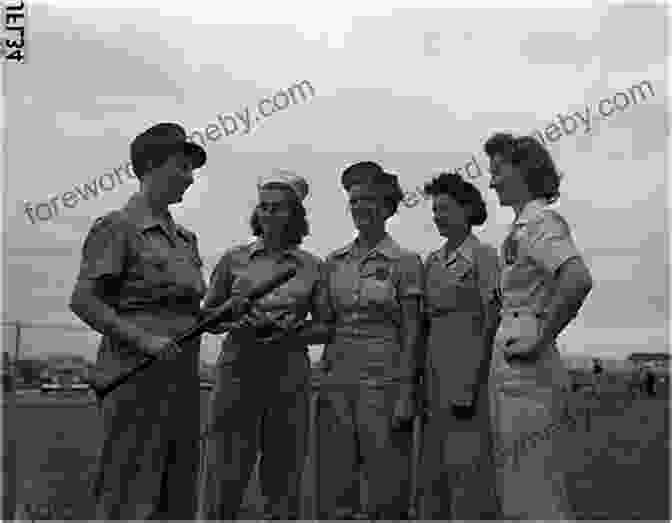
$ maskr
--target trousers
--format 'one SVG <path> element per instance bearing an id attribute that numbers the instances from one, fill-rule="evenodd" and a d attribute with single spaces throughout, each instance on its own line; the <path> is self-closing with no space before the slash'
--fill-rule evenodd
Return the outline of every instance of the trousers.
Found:
<path id="1" fill-rule="evenodd" d="M 354 384 L 346 385 L 329 385 L 320 393 L 318 426 L 319 448 L 319 502 L 321 518 L 334 519 L 349 512 L 348 506 L 357 495 L 353 483 L 361 465 L 368 483 L 368 494 L 367 513 L 385 519 L 398 519 L 408 512 L 410 500 L 410 472 L 412 441 L 412 431 L 394 431 L 391 424 L 395 403 L 399 393 L 397 384 L 375 387 Z"/>
<path id="2" fill-rule="evenodd" d="M 299 515 L 302 474 L 306 459 L 309 401 L 308 360 L 306 354 L 292 353 L 288 357 L 253 365 L 248 361 L 239 361 L 218 367 L 217 381 L 211 406 L 210 421 L 205 443 L 204 460 L 199 497 L 200 513 L 203 519 L 232 520 L 237 517 L 258 453 L 262 453 L 260 472 L 261 489 L 268 502 L 267 513 L 281 519 L 296 519 Z"/>
<path id="3" fill-rule="evenodd" d="M 184 357 L 174 362 L 160 362 L 140 373 L 107 396 L 102 403 L 101 415 L 104 436 L 98 460 L 98 469 L 93 486 L 96 520 L 144 520 L 149 519 L 194 520 L 196 513 L 196 486 L 199 462 L 200 402 L 199 380 L 196 371 L 197 351 L 193 349 L 191 355 L 184 351 Z"/>

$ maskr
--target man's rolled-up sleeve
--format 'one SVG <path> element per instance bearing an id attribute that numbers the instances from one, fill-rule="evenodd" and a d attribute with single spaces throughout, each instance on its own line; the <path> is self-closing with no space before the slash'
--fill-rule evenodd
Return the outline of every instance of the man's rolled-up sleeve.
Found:
<path id="1" fill-rule="evenodd" d="M 112 216 L 106 216 L 96 220 L 90 230 L 84 242 L 80 267 L 78 276 L 78 280 L 93 280 L 103 278 L 113 278 L 122 276 L 127 250 L 126 230 L 123 223 Z"/>

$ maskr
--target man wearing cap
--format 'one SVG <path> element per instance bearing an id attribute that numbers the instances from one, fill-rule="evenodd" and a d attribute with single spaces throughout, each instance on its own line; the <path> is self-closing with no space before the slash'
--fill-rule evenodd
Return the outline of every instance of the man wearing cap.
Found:
<path id="1" fill-rule="evenodd" d="M 267 499 L 266 519 L 299 519 L 300 483 L 306 455 L 310 366 L 307 345 L 322 342 L 318 303 L 324 301 L 320 259 L 299 247 L 309 230 L 303 201 L 308 193 L 308 184 L 303 178 L 289 171 L 276 169 L 258 182 L 259 199 L 251 218 L 252 232 L 258 239 L 250 244 L 233 247 L 224 253 L 215 268 L 204 304 L 205 308 L 215 307 L 275 274 L 280 266 L 294 266 L 298 272 L 294 278 L 254 304 L 251 312 L 223 341 L 217 365 L 217 379 L 209 417 L 203 472 L 200 483 L 200 518 L 208 520 L 231 520 L 238 517 L 244 493 L 258 454 L 262 453 L 260 479 L 262 492 Z M 305 321 L 310 312 L 311 321 Z"/>
<path id="2" fill-rule="evenodd" d="M 193 520 L 195 516 L 195 490 L 199 459 L 199 438 L 200 424 L 198 363 L 200 339 L 180 347 L 170 342 L 174 336 L 191 327 L 198 320 L 201 300 L 206 290 L 196 236 L 173 221 L 167 206 L 181 202 L 184 192 L 194 182 L 192 171 L 206 164 L 206 153 L 200 146 L 188 142 L 183 127 L 173 123 L 159 123 L 136 137 L 130 147 L 132 167 L 140 182 L 140 191 L 133 195 L 122 209 L 113 211 L 95 220 L 84 242 L 79 273 L 70 303 L 70 310 L 102 336 L 97 359 L 98 371 L 113 377 L 137 365 L 149 355 L 162 360 L 115 389 L 103 400 L 101 411 L 104 434 L 94 488 L 97 520 Z"/>
<path id="3" fill-rule="evenodd" d="M 325 263 L 328 297 L 323 314 L 333 329 L 333 335 L 323 354 L 324 392 L 320 398 L 319 432 L 320 438 L 320 518 L 336 519 L 352 517 L 351 497 L 354 473 L 362 463 L 368 482 L 368 516 L 373 519 L 407 519 L 410 499 L 410 464 L 414 391 L 419 371 L 420 300 L 423 293 L 423 268 L 419 255 L 402 248 L 386 233 L 385 222 L 396 212 L 403 195 L 396 176 L 385 172 L 375 162 L 361 162 L 348 167 L 343 173 L 341 182 L 349 197 L 349 206 L 358 235 L 354 241 L 330 254 Z"/>

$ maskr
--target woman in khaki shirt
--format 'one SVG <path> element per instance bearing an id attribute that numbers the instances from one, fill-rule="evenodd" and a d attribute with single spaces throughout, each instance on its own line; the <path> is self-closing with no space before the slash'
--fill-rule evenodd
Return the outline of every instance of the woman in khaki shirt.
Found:
<path id="1" fill-rule="evenodd" d="M 497 502 L 495 492 L 495 473 L 491 457 L 489 405 L 487 388 L 493 336 L 497 320 L 496 288 L 498 275 L 497 251 L 492 247 L 480 242 L 472 232 L 472 227 L 482 225 L 487 219 L 486 207 L 479 190 L 456 174 L 442 174 L 425 186 L 425 193 L 431 196 L 434 221 L 440 235 L 446 239 L 443 246 L 429 255 L 425 264 L 425 288 L 424 313 L 428 332 L 424 381 L 429 418 L 424 431 L 420 471 L 420 519 L 491 519 L 497 516 Z"/>
<path id="2" fill-rule="evenodd" d="M 493 425 L 498 455 L 507 457 L 498 464 L 498 489 L 505 519 L 566 520 L 573 518 L 567 497 L 563 469 L 562 420 L 569 380 L 555 342 L 557 336 L 578 313 L 593 284 L 590 273 L 573 241 L 568 224 L 558 212 L 547 207 L 559 197 L 559 176 L 548 151 L 532 137 L 517 138 L 509 134 L 495 134 L 484 144 L 485 152 L 490 157 L 491 187 L 497 193 L 501 206 L 511 206 L 516 214 L 511 230 L 502 248 L 503 263 L 500 281 L 502 307 L 500 325 L 495 339 L 491 380 Z M 535 445 L 527 448 L 526 441 L 535 441 Z"/>
<path id="3" fill-rule="evenodd" d="M 335 519 L 352 516 L 353 484 L 358 471 L 364 469 L 368 482 L 368 514 L 371 519 L 407 519 L 410 499 L 409 479 L 414 391 L 418 370 L 417 350 L 420 321 L 419 309 L 422 292 L 422 265 L 420 256 L 398 245 L 385 230 L 385 223 L 396 211 L 403 195 L 396 176 L 385 172 L 375 162 L 361 162 L 346 168 L 340 180 L 348 195 L 353 221 L 358 233 L 355 240 L 331 253 L 325 262 L 328 297 L 323 315 L 332 329 L 332 335 L 322 355 L 325 372 L 319 406 L 319 474 L 320 518 Z"/>
<path id="4" fill-rule="evenodd" d="M 259 199 L 252 216 L 251 225 L 257 240 L 250 244 L 233 247 L 225 252 L 214 270 L 204 304 L 205 311 L 221 304 L 276 274 L 281 267 L 291 265 L 298 271 L 294 278 L 257 302 L 252 311 L 223 341 L 217 367 L 217 380 L 211 407 L 200 490 L 201 518 L 209 520 L 231 520 L 237 517 L 257 455 L 261 451 L 260 481 L 262 492 L 267 499 L 266 519 L 299 519 L 300 483 L 305 461 L 308 425 L 309 365 L 307 345 L 325 341 L 314 337 L 319 315 L 317 304 L 321 299 L 321 260 L 298 246 L 309 232 L 303 200 L 308 195 L 308 184 L 303 178 L 289 171 L 276 170 L 258 183 Z M 304 321 L 309 313 L 313 320 L 310 324 Z"/>

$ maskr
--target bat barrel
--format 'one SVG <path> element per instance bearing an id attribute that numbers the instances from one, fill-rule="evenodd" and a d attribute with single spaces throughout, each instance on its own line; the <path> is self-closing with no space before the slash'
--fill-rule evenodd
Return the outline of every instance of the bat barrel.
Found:
<path id="1" fill-rule="evenodd" d="M 139 372 L 151 365 L 157 358 L 148 358 L 138 366 L 123 374 L 117 377 L 111 382 L 104 384 L 96 381 L 94 377 L 89 383 L 100 402 L 108 394 L 117 387 Z M 251 301 L 257 300 L 289 281 L 296 275 L 296 268 L 289 267 L 276 275 L 272 278 L 262 283 L 250 290 L 246 297 Z M 220 308 L 215 311 L 207 318 L 199 322 L 191 328 L 174 339 L 173 342 L 179 344 L 201 335 L 205 331 L 212 326 L 220 322 L 222 318 L 230 309 L 224 308 Z"/>

